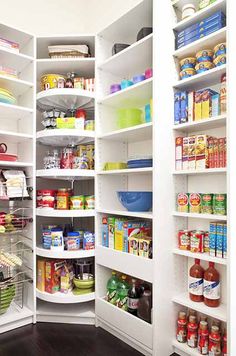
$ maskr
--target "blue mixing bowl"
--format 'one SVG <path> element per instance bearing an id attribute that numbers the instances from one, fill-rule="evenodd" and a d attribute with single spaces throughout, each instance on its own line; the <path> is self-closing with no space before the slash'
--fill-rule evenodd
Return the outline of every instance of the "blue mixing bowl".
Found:
<path id="1" fill-rule="evenodd" d="M 149 211 L 152 207 L 152 192 L 142 191 L 133 191 L 129 192 L 119 191 L 117 193 L 119 199 L 121 203 L 128 211 L 139 212 Z"/>

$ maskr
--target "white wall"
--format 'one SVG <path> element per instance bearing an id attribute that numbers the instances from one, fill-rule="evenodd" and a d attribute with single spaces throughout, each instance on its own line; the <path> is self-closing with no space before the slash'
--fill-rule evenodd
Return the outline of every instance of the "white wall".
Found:
<path id="1" fill-rule="evenodd" d="M 1 2 L 0 22 L 29 32 L 38 36 L 43 35 L 47 35 L 79 33 L 94 33 L 99 31 L 105 27 L 131 8 L 140 2 L 140 0 L 6 0 Z"/>

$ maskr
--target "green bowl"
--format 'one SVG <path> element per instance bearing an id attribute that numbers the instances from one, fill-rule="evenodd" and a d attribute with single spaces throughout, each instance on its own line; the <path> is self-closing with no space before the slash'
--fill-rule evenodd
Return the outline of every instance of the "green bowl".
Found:
<path id="1" fill-rule="evenodd" d="M 94 290 L 94 288 L 88 288 L 84 289 L 74 288 L 76 289 L 72 289 L 74 290 L 72 291 L 74 295 L 82 295 L 92 293 Z"/>
<path id="2" fill-rule="evenodd" d="M 82 280 L 75 278 L 74 277 L 73 282 L 76 288 L 82 289 L 86 289 L 91 288 L 94 286 L 95 282 L 95 280 L 93 279 L 86 280 Z"/>
<path id="3" fill-rule="evenodd" d="M 122 108 L 117 110 L 117 124 L 119 129 L 127 128 L 130 127 L 144 123 L 143 119 L 142 118 L 142 112 L 140 109 L 134 108 L 130 108 L 126 109 Z"/>

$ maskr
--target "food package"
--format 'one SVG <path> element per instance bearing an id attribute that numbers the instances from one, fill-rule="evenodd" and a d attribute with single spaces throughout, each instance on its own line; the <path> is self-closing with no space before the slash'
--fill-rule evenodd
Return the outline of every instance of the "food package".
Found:
<path id="1" fill-rule="evenodd" d="M 37 289 L 40 291 L 44 292 L 45 290 L 45 260 L 41 259 L 38 259 L 37 262 Z"/>
<path id="2" fill-rule="evenodd" d="M 183 140 L 183 149 L 182 162 L 182 166 L 183 170 L 188 170 L 189 168 L 188 156 L 189 152 L 188 149 L 189 143 L 189 139 L 188 137 L 184 137 Z"/>
<path id="3" fill-rule="evenodd" d="M 178 171 L 183 169 L 182 163 L 183 151 L 183 137 L 177 137 L 176 139 L 175 156 L 175 169 L 178 170 Z"/>
<path id="4" fill-rule="evenodd" d="M 209 137 L 206 135 L 197 135 L 196 138 L 196 146 L 195 150 L 196 158 L 196 170 L 202 170 L 206 168 L 209 168 L 208 159 L 208 141 Z"/>
<path id="5" fill-rule="evenodd" d="M 196 136 L 190 136 L 188 139 L 188 169 L 191 170 L 195 170 L 196 168 Z"/>
<path id="6" fill-rule="evenodd" d="M 45 291 L 48 293 L 53 294 L 59 291 L 60 289 L 60 270 L 62 266 L 56 261 L 51 260 L 47 260 L 46 262 L 45 260 Z"/>

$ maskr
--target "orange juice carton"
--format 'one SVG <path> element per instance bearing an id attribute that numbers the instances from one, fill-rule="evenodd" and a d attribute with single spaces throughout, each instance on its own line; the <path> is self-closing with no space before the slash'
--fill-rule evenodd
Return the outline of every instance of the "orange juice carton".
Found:
<path id="1" fill-rule="evenodd" d="M 195 92 L 195 98 L 194 111 L 195 115 L 194 116 L 195 121 L 198 121 L 202 119 L 202 91 L 199 91 Z"/>
<path id="2" fill-rule="evenodd" d="M 193 122 L 195 118 L 194 116 L 195 116 L 194 112 L 195 106 L 194 108 L 195 100 L 195 93 L 196 92 L 192 91 L 188 93 L 188 122 Z"/>
<path id="3" fill-rule="evenodd" d="M 209 137 L 206 135 L 197 135 L 196 138 L 196 147 L 195 151 L 196 157 L 196 170 L 202 170 L 206 168 L 209 168 L 208 161 L 208 141 Z"/>
<path id="4" fill-rule="evenodd" d="M 45 291 L 45 260 L 43 259 L 38 259 L 37 262 L 37 289 L 43 292 Z"/>
<path id="5" fill-rule="evenodd" d="M 144 237 L 146 238 L 141 238 L 139 241 L 139 256 L 147 258 L 151 258 L 152 256 L 152 241 L 151 237 Z"/>
<path id="6" fill-rule="evenodd" d="M 183 169 L 182 165 L 183 149 L 183 137 L 177 137 L 175 143 L 176 141 L 175 150 L 175 169 L 177 170 L 181 170 Z"/>
<path id="7" fill-rule="evenodd" d="M 193 135 L 193 136 L 188 137 L 188 169 L 191 170 L 195 170 L 196 168 L 195 162 L 196 158 L 196 152 L 195 154 L 196 148 L 196 136 Z"/>
<path id="8" fill-rule="evenodd" d="M 189 156 L 188 147 L 189 143 L 189 139 L 188 137 L 184 137 L 183 140 L 183 149 L 182 162 L 182 166 L 183 170 L 188 170 L 189 166 L 188 158 Z"/>
<path id="9" fill-rule="evenodd" d="M 212 96 L 218 94 L 218 93 L 210 89 L 206 89 L 204 90 L 203 90 L 201 95 L 202 105 L 202 119 L 206 119 L 212 116 Z"/>

